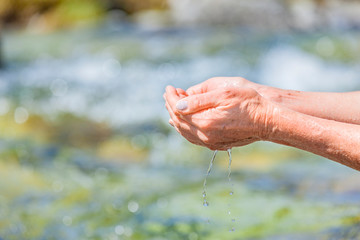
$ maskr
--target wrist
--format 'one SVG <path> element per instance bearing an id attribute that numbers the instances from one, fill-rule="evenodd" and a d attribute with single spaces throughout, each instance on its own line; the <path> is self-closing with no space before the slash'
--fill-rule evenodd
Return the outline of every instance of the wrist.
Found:
<path id="1" fill-rule="evenodd" d="M 255 90 L 263 97 L 266 99 L 270 100 L 272 102 L 277 103 L 281 103 L 282 97 L 284 94 L 284 90 L 272 87 L 256 84 L 259 86 L 256 86 Z"/>
<path id="2" fill-rule="evenodd" d="M 268 114 L 267 136 L 266 141 L 282 144 L 295 147 L 302 148 L 304 142 L 308 136 L 306 135 L 311 135 L 315 136 L 320 139 L 322 135 L 323 128 L 318 124 L 317 120 L 319 120 L 307 115 L 294 111 L 281 105 L 276 104 L 272 103 L 272 107 Z"/>
<path id="3" fill-rule="evenodd" d="M 275 119 L 278 119 L 279 106 L 278 106 L 272 102 L 265 98 L 261 98 L 261 107 L 262 109 L 257 120 L 258 128 L 258 136 L 259 140 L 264 141 L 271 141 L 271 139 L 273 139 L 275 131 L 276 130 L 278 121 Z"/>

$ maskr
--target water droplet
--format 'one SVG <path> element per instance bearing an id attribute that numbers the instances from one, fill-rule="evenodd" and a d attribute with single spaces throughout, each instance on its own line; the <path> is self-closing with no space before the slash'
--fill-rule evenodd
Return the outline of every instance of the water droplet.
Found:
<path id="1" fill-rule="evenodd" d="M 23 107 L 20 107 L 16 108 L 14 115 L 14 119 L 16 123 L 20 124 L 25 123 L 28 119 L 29 115 L 28 111 L 24 108 Z"/>
<path id="2" fill-rule="evenodd" d="M 203 188 L 203 199 L 204 201 L 203 206 L 207 207 L 208 205 L 209 207 L 209 204 L 206 199 L 206 184 L 207 178 L 210 174 L 211 170 L 215 160 L 216 155 L 218 151 L 216 150 L 215 150 L 212 157 L 207 171 L 206 174 L 204 181 Z"/>
<path id="3" fill-rule="evenodd" d="M 138 203 L 134 201 L 130 201 L 128 204 L 128 210 L 133 213 L 137 212 L 139 208 L 139 204 Z"/>
<path id="4" fill-rule="evenodd" d="M 70 226 L 72 223 L 72 218 L 69 216 L 64 216 L 62 220 L 63 224 L 67 226 Z"/>
<path id="5" fill-rule="evenodd" d="M 125 231 L 125 228 L 121 225 L 117 225 L 115 228 L 115 233 L 118 235 L 123 235 Z"/>
<path id="6" fill-rule="evenodd" d="M 233 189 L 233 185 L 231 177 L 231 171 L 232 155 L 231 148 L 229 149 L 227 149 L 228 157 L 229 155 L 228 170 L 228 182 L 230 186 L 230 190 L 229 195 L 232 196 L 234 194 Z M 229 209 L 228 214 L 231 215 L 231 210 L 230 212 L 231 206 L 230 201 L 228 205 Z M 231 222 L 235 222 L 235 219 L 233 218 L 232 217 Z M 230 230 L 231 232 L 234 231 L 234 228 L 231 228 Z"/>
<path id="7" fill-rule="evenodd" d="M 204 181 L 203 186 L 203 206 L 207 206 L 209 205 L 206 199 L 206 190 L 207 178 L 209 175 L 212 169 L 213 164 L 215 160 L 216 155 L 218 151 L 216 149 L 214 152 L 208 168 Z"/>

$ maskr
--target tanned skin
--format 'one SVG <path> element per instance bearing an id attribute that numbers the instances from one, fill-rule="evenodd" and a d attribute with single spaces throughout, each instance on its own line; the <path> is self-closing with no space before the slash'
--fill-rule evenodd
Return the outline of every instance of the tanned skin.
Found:
<path id="1" fill-rule="evenodd" d="M 192 143 L 203 146 L 213 150 L 225 150 L 229 148 L 246 145 L 258 141 L 269 141 L 302 149 L 325 157 L 360 171 L 360 106 L 360 92 L 336 93 L 314 92 L 303 92 L 269 87 L 254 83 L 239 77 L 219 77 L 210 79 L 186 90 L 178 89 L 168 86 L 164 95 L 166 106 L 170 115 L 169 123 L 183 136 Z"/>

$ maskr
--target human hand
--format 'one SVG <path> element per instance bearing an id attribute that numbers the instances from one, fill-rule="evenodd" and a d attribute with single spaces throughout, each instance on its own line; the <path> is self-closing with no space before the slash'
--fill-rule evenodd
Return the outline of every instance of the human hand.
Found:
<path id="1" fill-rule="evenodd" d="M 186 90 L 186 94 L 189 95 L 199 94 L 211 91 L 222 88 L 226 88 L 227 87 L 231 88 L 235 87 L 240 88 L 252 88 L 256 90 L 260 87 L 260 85 L 252 82 L 241 77 L 215 77 L 207 80 L 199 84 L 193 86 Z"/>
<path id="2" fill-rule="evenodd" d="M 194 144 L 205 146 L 213 150 L 225 150 L 232 147 L 245 145 L 259 140 L 263 140 L 267 137 L 269 129 L 268 113 L 272 106 L 254 90 L 249 88 L 238 87 L 234 81 L 225 82 L 221 81 L 224 85 L 216 87 L 215 82 L 219 80 L 213 79 L 203 82 L 204 86 L 197 85 L 189 89 L 181 96 L 180 92 L 171 86 L 167 87 L 164 95 L 166 102 L 166 106 L 169 111 L 171 119 L 170 122 L 181 135 Z M 240 79 L 240 83 L 244 81 Z"/>

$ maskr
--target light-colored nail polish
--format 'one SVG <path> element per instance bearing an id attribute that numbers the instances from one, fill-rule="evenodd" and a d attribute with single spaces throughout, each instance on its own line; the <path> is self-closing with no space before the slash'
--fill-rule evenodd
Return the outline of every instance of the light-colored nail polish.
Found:
<path id="1" fill-rule="evenodd" d="M 177 102 L 176 107 L 178 110 L 185 110 L 188 106 L 187 101 L 181 100 Z"/>

